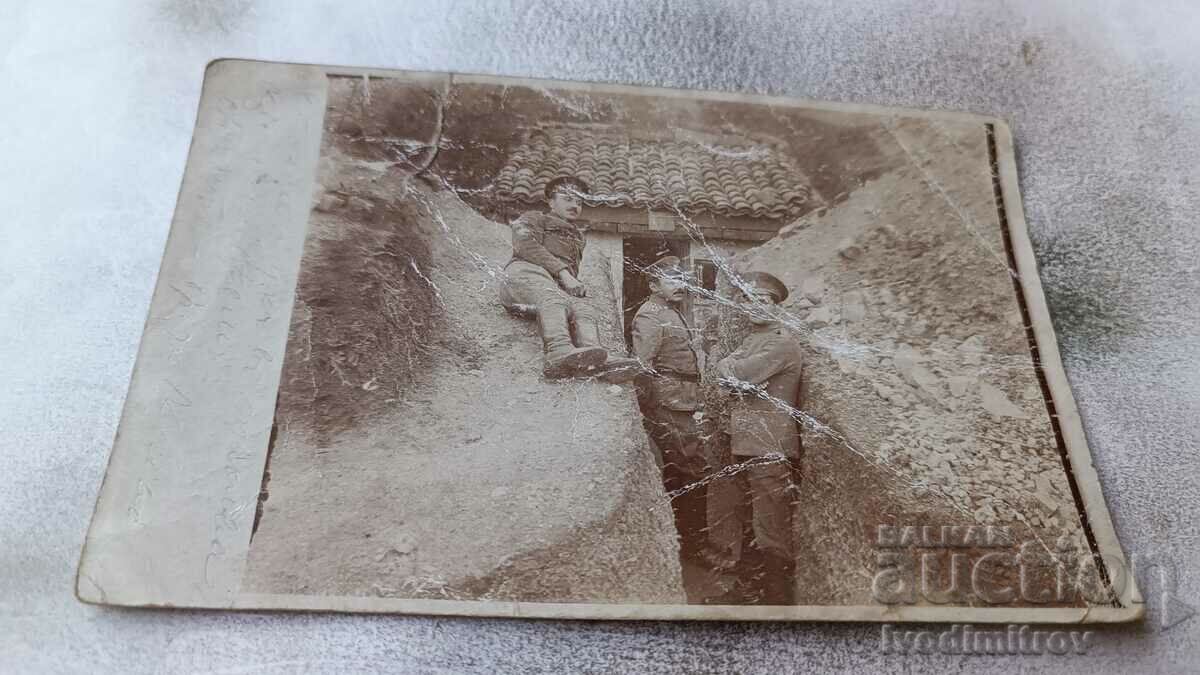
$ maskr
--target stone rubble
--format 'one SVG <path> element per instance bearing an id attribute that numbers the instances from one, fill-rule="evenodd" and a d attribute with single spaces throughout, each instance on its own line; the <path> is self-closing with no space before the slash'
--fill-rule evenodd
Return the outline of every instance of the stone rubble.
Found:
<path id="1" fill-rule="evenodd" d="M 806 470 L 809 527 L 824 537 L 827 530 L 848 531 L 847 519 L 881 523 L 881 514 L 868 511 L 850 478 L 813 475 L 812 471 L 856 472 L 863 454 L 881 470 L 888 494 L 879 500 L 893 513 L 918 512 L 928 519 L 961 519 L 981 525 L 1021 527 L 1049 547 L 1063 534 L 1079 548 L 1086 544 L 1030 351 L 1012 279 L 1004 263 L 1004 244 L 991 195 L 990 174 L 985 162 L 964 171 L 953 165 L 955 157 L 987 155 L 955 152 L 952 147 L 983 143 L 982 129 L 960 130 L 917 123 L 890 132 L 937 161 L 914 162 L 881 178 L 823 215 L 808 217 L 781 232 L 782 248 L 762 247 L 741 258 L 735 267 L 786 271 L 793 295 L 785 305 L 789 327 L 809 351 L 803 410 L 845 436 L 854 453 L 816 431 L 805 434 L 806 455 L 834 458 L 832 466 Z M 818 505 L 833 511 L 828 517 L 812 514 Z M 866 555 L 863 548 L 847 545 L 847 554 Z M 944 194 L 929 185 L 929 176 L 940 182 Z M 881 144 L 893 142 L 881 131 Z"/>

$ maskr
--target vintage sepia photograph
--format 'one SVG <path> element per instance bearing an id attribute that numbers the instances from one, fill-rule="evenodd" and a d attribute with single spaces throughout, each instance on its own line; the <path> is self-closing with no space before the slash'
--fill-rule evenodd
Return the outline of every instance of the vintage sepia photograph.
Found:
<path id="1" fill-rule="evenodd" d="M 552 673 L 1049 673 L 1200 672 L 1200 0 L 757 0 L 510 0 L 290 2 L 286 0 L 15 0 L 0 17 L 1 156 L 0 298 L 0 434 L 6 447 L 0 506 L 0 673 Z"/>
<path id="2" fill-rule="evenodd" d="M 1052 607 L 1119 606 L 1117 582 L 1097 557 L 1019 280 L 998 171 L 996 127 L 979 119 L 840 111 L 632 90 L 620 92 L 443 76 L 330 75 L 317 169 L 272 426 L 240 591 L 253 594 L 550 603 L 749 605 Z"/>
<path id="3" fill-rule="evenodd" d="M 121 422 L 78 572 L 77 595 L 87 602 L 136 606 L 283 609 L 599 619 L 1112 622 L 1139 619 L 1143 604 L 1108 513 L 1054 335 L 1020 204 L 1012 133 L 1000 118 L 731 94 L 439 73 L 361 70 L 219 60 L 209 66 L 180 198 Z"/>

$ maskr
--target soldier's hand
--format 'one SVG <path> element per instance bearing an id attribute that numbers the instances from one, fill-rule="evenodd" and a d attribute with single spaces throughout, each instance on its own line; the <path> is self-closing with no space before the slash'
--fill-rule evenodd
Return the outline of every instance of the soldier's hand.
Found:
<path id="1" fill-rule="evenodd" d="M 564 290 L 569 294 L 575 297 L 586 297 L 586 289 L 583 284 L 579 281 L 569 272 L 565 270 L 560 275 L 559 280 Z"/>

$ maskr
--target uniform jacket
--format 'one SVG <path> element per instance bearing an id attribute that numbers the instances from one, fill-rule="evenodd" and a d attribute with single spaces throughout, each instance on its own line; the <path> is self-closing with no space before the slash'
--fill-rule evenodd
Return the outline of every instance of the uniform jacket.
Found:
<path id="1" fill-rule="evenodd" d="M 647 385 L 653 404 L 677 411 L 694 411 L 700 408 L 699 367 L 697 352 L 693 345 L 693 333 L 678 310 L 650 298 L 638 309 L 632 324 L 633 351 L 638 360 L 659 374 L 650 378 Z"/>
<path id="2" fill-rule="evenodd" d="M 534 211 L 530 211 L 521 215 L 512 225 L 513 260 L 523 260 L 542 267 L 556 280 L 561 270 L 569 270 L 572 275 L 577 277 L 585 243 L 583 231 L 575 225 L 552 214 Z"/>
<path id="3" fill-rule="evenodd" d="M 730 431 L 733 455 L 758 456 L 776 452 L 791 458 L 798 458 L 800 449 L 799 425 L 789 409 L 796 407 L 801 379 L 802 359 L 800 347 L 776 324 L 754 327 L 751 333 L 736 350 L 717 365 L 717 371 L 721 376 L 761 388 L 772 400 L 765 399 L 753 391 L 743 393 L 730 410 Z"/>

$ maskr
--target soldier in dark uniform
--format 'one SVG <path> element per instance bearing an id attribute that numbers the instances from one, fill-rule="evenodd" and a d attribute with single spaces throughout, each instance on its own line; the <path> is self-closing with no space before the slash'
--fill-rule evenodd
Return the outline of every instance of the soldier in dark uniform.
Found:
<path id="1" fill-rule="evenodd" d="M 696 336 L 679 310 L 686 293 L 687 279 L 676 256 L 666 256 L 647 268 L 652 294 L 637 311 L 632 324 L 633 352 L 645 373 L 638 377 L 639 400 L 646 428 L 661 456 L 664 488 L 675 495 L 672 501 L 682 560 L 693 559 L 702 566 L 711 566 L 714 555 L 707 545 L 707 488 L 703 482 L 711 468 L 704 451 L 699 419 L 701 408 L 699 349 Z"/>
<path id="2" fill-rule="evenodd" d="M 551 379 L 602 374 L 609 381 L 629 381 L 636 373 L 636 361 L 623 357 L 612 357 L 601 347 L 597 311 L 585 298 L 587 290 L 578 278 L 585 242 L 584 231 L 576 225 L 589 186 L 575 177 L 560 177 L 548 182 L 544 190 L 550 212 L 529 211 L 523 214 L 512 224 L 513 257 L 506 266 L 499 294 L 502 304 L 513 312 L 536 314 L 544 348 L 544 374 Z"/>
<path id="3" fill-rule="evenodd" d="M 733 517 L 740 523 L 742 535 L 733 552 L 737 559 L 735 571 L 742 583 L 742 601 L 761 604 L 794 604 L 796 545 L 792 519 L 797 497 L 797 469 L 800 453 L 800 430 L 793 412 L 798 403 L 802 363 L 801 348 L 773 316 L 774 307 L 788 297 L 787 288 L 779 279 L 761 271 L 744 276 L 744 288 L 739 293 L 739 308 L 751 323 L 751 331 L 738 348 L 714 366 L 721 383 L 737 396 L 730 406 L 729 434 L 732 462 L 743 466 L 732 478 L 738 482 L 741 499 L 725 517 Z"/>

